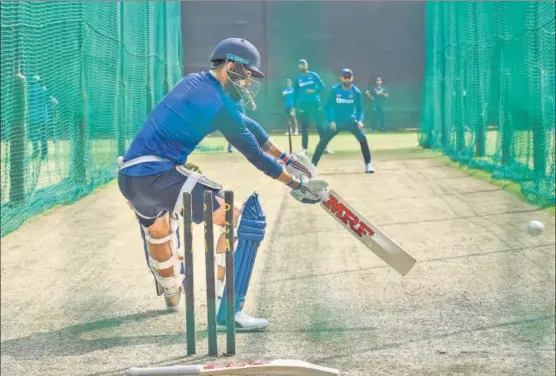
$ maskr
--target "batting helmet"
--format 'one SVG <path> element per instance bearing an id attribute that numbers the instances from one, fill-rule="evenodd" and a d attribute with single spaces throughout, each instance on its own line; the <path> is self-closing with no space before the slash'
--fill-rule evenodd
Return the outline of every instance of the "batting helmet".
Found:
<path id="1" fill-rule="evenodd" d="M 241 38 L 227 38 L 217 44 L 210 57 L 210 62 L 225 61 L 232 61 L 243 64 L 248 69 L 252 72 L 252 77 L 264 78 L 264 74 L 260 70 L 260 64 L 261 60 L 259 52 L 255 46 L 245 39 Z"/>

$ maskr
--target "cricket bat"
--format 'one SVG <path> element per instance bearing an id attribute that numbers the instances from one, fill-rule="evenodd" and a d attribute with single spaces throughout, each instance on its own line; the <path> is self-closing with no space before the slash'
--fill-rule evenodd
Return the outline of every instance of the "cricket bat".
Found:
<path id="1" fill-rule="evenodd" d="M 298 360 L 273 360 L 275 361 L 265 362 L 260 361 L 247 363 L 231 363 L 222 367 L 217 367 L 213 365 L 182 365 L 151 368 L 131 368 L 126 375 L 133 376 L 191 375 L 206 376 L 233 375 L 276 375 L 319 376 L 335 376 L 340 375 L 339 370 L 316 365 L 306 362 Z"/>
<path id="2" fill-rule="evenodd" d="M 416 263 L 416 259 L 407 252 L 398 244 L 377 227 L 366 218 L 356 209 L 348 203 L 335 191 L 330 188 L 328 198 L 320 203 L 321 207 L 341 224 L 345 228 L 387 264 L 404 277 Z"/>

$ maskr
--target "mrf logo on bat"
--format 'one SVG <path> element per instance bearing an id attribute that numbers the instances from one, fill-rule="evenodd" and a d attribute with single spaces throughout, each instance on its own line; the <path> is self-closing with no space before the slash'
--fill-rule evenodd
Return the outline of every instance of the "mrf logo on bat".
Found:
<path id="1" fill-rule="evenodd" d="M 348 225 L 353 232 L 360 237 L 363 237 L 363 235 L 367 235 L 371 237 L 374 235 L 373 230 L 366 225 L 360 218 L 340 202 L 338 198 L 331 193 L 330 192 L 328 200 L 323 202 L 323 206 L 327 209 L 338 218 L 345 224 Z"/>

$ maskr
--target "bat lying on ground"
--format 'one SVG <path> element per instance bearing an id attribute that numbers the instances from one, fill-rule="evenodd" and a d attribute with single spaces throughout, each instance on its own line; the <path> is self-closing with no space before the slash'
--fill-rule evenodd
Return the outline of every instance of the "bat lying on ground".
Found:
<path id="1" fill-rule="evenodd" d="M 367 247 L 390 266 L 403 276 L 407 274 L 416 262 L 416 259 L 409 254 L 399 245 L 390 238 L 375 225 L 368 220 L 357 210 L 348 203 L 335 191 L 330 188 L 328 198 L 320 203 L 321 207 L 332 216 Z"/>
<path id="2" fill-rule="evenodd" d="M 192 365 L 172 366 L 149 368 L 131 368 L 126 375 L 133 376 L 190 375 L 208 376 L 239 375 L 276 375 L 319 376 L 336 376 L 341 374 L 337 369 L 324 367 L 298 360 L 275 360 L 268 362 L 231 363 L 223 367 L 217 367 L 213 365 Z"/>

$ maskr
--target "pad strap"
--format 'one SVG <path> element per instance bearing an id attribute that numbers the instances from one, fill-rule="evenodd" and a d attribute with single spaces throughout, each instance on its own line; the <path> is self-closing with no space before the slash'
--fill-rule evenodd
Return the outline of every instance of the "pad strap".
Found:
<path id="1" fill-rule="evenodd" d="M 152 162 L 173 162 L 165 158 L 160 157 L 152 155 L 145 155 L 147 156 L 143 156 L 132 159 L 126 162 L 124 162 L 124 158 L 120 155 L 117 160 L 118 162 L 118 171 L 138 164 Z"/>

